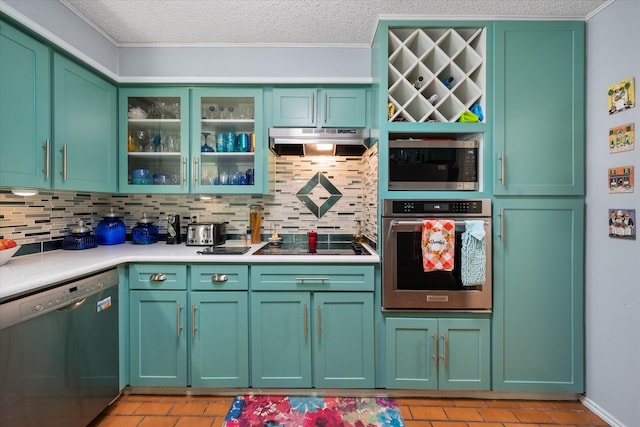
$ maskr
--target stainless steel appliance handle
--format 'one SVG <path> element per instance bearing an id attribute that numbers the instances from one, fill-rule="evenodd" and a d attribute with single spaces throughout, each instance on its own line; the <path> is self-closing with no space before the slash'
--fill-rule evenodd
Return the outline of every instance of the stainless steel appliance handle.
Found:
<path id="1" fill-rule="evenodd" d="M 191 316 L 192 314 L 192 320 L 191 325 L 192 323 L 192 337 L 195 338 L 196 332 L 196 324 L 195 320 L 196 306 L 195 304 L 192 304 L 192 311 Z"/>
<path id="2" fill-rule="evenodd" d="M 308 305 L 304 304 L 303 322 L 304 332 L 304 338 L 306 339 L 308 335 L 308 327 L 307 310 L 307 306 Z"/>
<path id="3" fill-rule="evenodd" d="M 47 138 L 44 145 L 43 144 L 43 148 L 45 151 L 45 163 L 43 172 L 45 176 L 45 178 L 49 178 L 50 174 L 50 140 L 51 139 Z"/>
<path id="4" fill-rule="evenodd" d="M 415 226 L 421 226 L 423 225 L 423 221 L 408 221 L 392 220 L 391 223 L 391 228 L 392 228 L 396 226 L 404 226 L 408 225 Z M 463 225 L 465 224 L 465 220 L 456 220 L 455 223 L 457 225 Z M 489 224 L 489 220 L 484 220 L 485 225 Z M 474 220 L 474 219 L 470 217 L 469 220 Z"/>
<path id="5" fill-rule="evenodd" d="M 167 277 L 166 274 L 160 273 L 153 273 L 155 274 L 151 274 L 149 278 L 150 281 L 160 281 L 158 282 L 166 281 Z"/>
<path id="6" fill-rule="evenodd" d="M 437 332 L 433 332 L 433 343 L 434 347 L 432 357 L 434 364 L 434 366 L 437 370 L 438 364 L 438 337 Z"/>
<path id="7" fill-rule="evenodd" d="M 443 342 L 442 349 L 442 354 L 441 356 L 443 367 L 446 367 L 447 359 L 447 334 L 445 333 L 443 333 L 442 338 Z"/>
<path id="8" fill-rule="evenodd" d="M 63 307 L 58 309 L 57 311 L 63 311 L 67 312 L 75 310 L 85 303 L 86 299 L 82 299 L 73 302 Z"/>
<path id="9" fill-rule="evenodd" d="M 177 336 L 180 337 L 181 329 L 182 329 L 181 322 L 181 313 L 182 307 L 178 301 L 177 306 Z"/>
<path id="10" fill-rule="evenodd" d="M 228 281 L 228 275 L 215 273 L 216 274 L 212 274 L 211 279 L 213 283 L 223 283 L 227 281 Z"/>
<path id="11" fill-rule="evenodd" d="M 65 181 L 67 180 L 67 144 L 63 144 L 61 151 L 63 158 L 63 165 L 61 173 L 64 182 Z"/>

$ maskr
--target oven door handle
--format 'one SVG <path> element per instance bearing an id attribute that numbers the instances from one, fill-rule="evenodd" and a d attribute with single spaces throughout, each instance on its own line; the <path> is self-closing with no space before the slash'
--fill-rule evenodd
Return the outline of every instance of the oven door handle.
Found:
<path id="1" fill-rule="evenodd" d="M 398 226 L 421 226 L 423 225 L 423 221 L 408 221 L 392 220 L 391 223 L 391 228 Z M 467 220 L 456 220 L 455 223 L 457 225 L 465 225 L 466 221 Z M 485 225 L 489 224 L 489 221 L 485 220 L 484 221 Z M 469 218 L 469 220 L 473 220 L 473 218 Z"/>

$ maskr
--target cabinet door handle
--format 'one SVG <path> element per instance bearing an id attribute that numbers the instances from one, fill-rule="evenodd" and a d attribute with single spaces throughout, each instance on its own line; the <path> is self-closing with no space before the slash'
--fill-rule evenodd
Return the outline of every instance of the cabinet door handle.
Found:
<path id="1" fill-rule="evenodd" d="M 500 219 L 500 241 L 503 242 L 504 240 L 503 236 L 504 232 L 504 209 L 502 208 L 501 207 L 499 215 Z"/>
<path id="2" fill-rule="evenodd" d="M 155 274 L 151 274 L 149 278 L 150 281 L 157 281 L 159 282 L 166 281 L 167 277 L 166 274 L 160 273 L 153 273 Z"/>
<path id="3" fill-rule="evenodd" d="M 447 359 L 447 334 L 445 333 L 443 333 L 442 338 L 443 342 L 442 349 L 442 354 L 441 356 L 443 367 L 446 367 Z"/>
<path id="4" fill-rule="evenodd" d="M 308 327 L 307 310 L 307 306 L 308 305 L 304 304 L 304 310 L 303 314 L 304 338 L 306 339 L 308 335 Z"/>
<path id="5" fill-rule="evenodd" d="M 50 140 L 51 139 L 47 138 L 44 145 L 43 144 L 43 148 L 45 151 L 45 163 L 43 172 L 45 177 L 45 178 L 49 178 L 50 174 Z"/>
<path id="6" fill-rule="evenodd" d="M 187 166 L 187 161 L 186 156 L 181 156 L 182 164 L 181 172 L 180 177 L 180 182 L 182 186 L 186 185 L 186 180 L 187 174 L 186 170 Z"/>
<path id="7" fill-rule="evenodd" d="M 64 182 L 65 181 L 67 180 L 67 144 L 63 144 L 61 151 L 63 159 L 62 160 L 62 170 L 61 174 Z"/>
<path id="8" fill-rule="evenodd" d="M 321 337 L 321 307 L 319 303 L 317 306 L 317 335 L 319 341 Z"/>
<path id="9" fill-rule="evenodd" d="M 181 324 L 181 313 L 182 307 L 178 301 L 177 306 L 177 336 L 180 337 L 182 327 Z"/>
<path id="10" fill-rule="evenodd" d="M 195 338 L 196 332 L 196 324 L 195 320 L 196 306 L 195 304 L 192 304 L 192 322 L 191 320 L 192 328 L 192 337 Z"/>
<path id="11" fill-rule="evenodd" d="M 198 181 L 198 160 L 196 156 L 194 156 L 193 159 L 193 163 L 192 178 L 194 185 L 197 185 Z"/>
<path id="12" fill-rule="evenodd" d="M 438 336 L 436 332 L 434 332 L 432 338 L 433 336 L 433 345 L 434 347 L 432 355 L 434 366 L 437 370 L 438 362 Z"/>
<path id="13" fill-rule="evenodd" d="M 296 277 L 295 281 L 303 281 L 301 282 L 308 281 L 328 281 L 331 279 L 327 277 Z"/>
<path id="14" fill-rule="evenodd" d="M 227 281 L 228 281 L 228 275 L 215 273 L 211 277 L 212 282 L 215 283 L 223 283 Z"/>
<path id="15" fill-rule="evenodd" d="M 326 91 L 324 94 L 324 122 L 326 125 L 328 118 L 328 108 L 327 101 L 328 99 Z"/>
<path id="16" fill-rule="evenodd" d="M 505 174 L 505 161 L 506 163 L 505 156 L 504 151 L 502 151 L 500 156 L 501 166 L 501 182 L 504 187 L 506 185 Z"/>

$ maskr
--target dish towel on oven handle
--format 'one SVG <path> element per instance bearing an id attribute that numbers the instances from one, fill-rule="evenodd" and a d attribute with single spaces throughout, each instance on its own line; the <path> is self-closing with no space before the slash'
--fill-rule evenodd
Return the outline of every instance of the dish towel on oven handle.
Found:
<path id="1" fill-rule="evenodd" d="M 480 220 L 469 220 L 465 222 L 465 230 L 461 237 L 462 242 L 461 253 L 461 279 L 463 286 L 481 285 L 485 283 L 486 277 L 486 250 L 484 221 Z"/>
<path id="2" fill-rule="evenodd" d="M 436 271 L 452 271 L 454 267 L 455 226 L 455 221 L 451 220 L 428 219 L 423 221 L 422 234 L 422 248 L 423 268 L 425 272 Z"/>

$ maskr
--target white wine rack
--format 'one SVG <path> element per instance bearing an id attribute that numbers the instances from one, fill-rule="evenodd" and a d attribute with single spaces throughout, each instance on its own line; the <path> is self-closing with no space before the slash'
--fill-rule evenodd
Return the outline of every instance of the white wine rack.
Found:
<path id="1" fill-rule="evenodd" d="M 456 122 L 464 112 L 470 110 L 474 104 L 478 104 L 485 111 L 485 82 L 486 32 L 485 28 L 389 28 L 388 85 L 389 121 L 422 122 Z M 449 78 L 454 78 L 449 85 L 445 83 Z"/>

